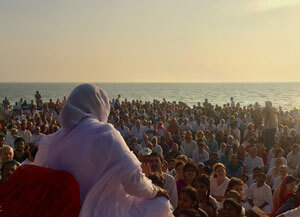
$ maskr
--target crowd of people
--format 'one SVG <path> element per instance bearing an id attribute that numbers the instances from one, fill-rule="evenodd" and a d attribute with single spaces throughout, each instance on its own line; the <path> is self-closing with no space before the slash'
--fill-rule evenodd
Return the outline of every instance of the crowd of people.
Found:
<path id="1" fill-rule="evenodd" d="M 130 149 L 139 159 L 143 173 L 156 185 L 166 190 L 169 196 L 175 217 L 191 217 L 206 216 L 211 217 L 224 216 L 228 217 L 253 216 L 300 216 L 298 207 L 300 203 L 300 189 L 297 185 L 300 174 L 300 110 L 296 108 L 290 111 L 284 111 L 280 108 L 274 108 L 269 100 L 262 106 L 257 103 L 247 106 L 242 106 L 231 98 L 229 103 L 222 105 L 213 105 L 207 100 L 191 107 L 183 102 L 173 102 L 153 100 L 153 102 L 147 101 L 122 99 L 120 95 L 115 99 L 111 100 L 110 105 L 111 109 L 108 120 L 119 132 Z M 40 142 L 44 136 L 57 132 L 61 127 L 58 117 L 66 101 L 66 97 L 62 100 L 43 102 L 41 94 L 37 91 L 35 95 L 35 100 L 28 104 L 24 99 L 12 105 L 6 97 L 3 101 L 0 113 L 1 182 L 7 181 L 15 170 L 22 164 L 33 164 Z"/>

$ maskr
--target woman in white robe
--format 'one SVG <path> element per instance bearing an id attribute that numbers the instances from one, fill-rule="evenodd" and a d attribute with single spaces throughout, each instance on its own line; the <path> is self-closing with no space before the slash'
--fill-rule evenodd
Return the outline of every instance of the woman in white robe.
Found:
<path id="1" fill-rule="evenodd" d="M 44 137 L 40 143 L 39 150 L 35 159 L 35 164 L 43 167 L 64 170 L 73 174 L 80 187 L 80 195 L 82 207 L 80 214 L 81 217 L 138 217 L 142 216 L 161 217 L 173 216 L 171 212 L 169 201 L 163 197 L 157 197 L 160 195 L 164 195 L 164 191 L 153 185 L 149 179 L 145 177 L 141 170 L 140 163 L 133 153 L 131 152 L 120 134 L 112 125 L 107 123 L 110 107 L 108 96 L 102 89 L 95 85 L 91 84 L 83 84 L 73 90 L 62 110 L 60 118 L 62 129 L 54 134 Z"/>

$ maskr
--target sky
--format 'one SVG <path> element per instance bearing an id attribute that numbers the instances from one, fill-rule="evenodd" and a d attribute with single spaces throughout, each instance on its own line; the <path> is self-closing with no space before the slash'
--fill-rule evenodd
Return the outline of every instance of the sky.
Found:
<path id="1" fill-rule="evenodd" d="M 292 82 L 300 82 L 300 0 L 105 0 L 23 0 L 2 0 L 0 4 L 0 82 Z"/>

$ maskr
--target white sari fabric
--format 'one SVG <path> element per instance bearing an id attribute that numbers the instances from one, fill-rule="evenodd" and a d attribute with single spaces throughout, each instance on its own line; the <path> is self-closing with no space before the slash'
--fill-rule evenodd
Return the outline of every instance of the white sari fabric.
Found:
<path id="1" fill-rule="evenodd" d="M 62 110 L 60 121 L 62 125 L 62 129 L 56 133 L 45 137 L 40 143 L 39 150 L 35 159 L 35 164 L 44 167 L 63 170 L 72 173 L 79 184 L 81 201 L 82 206 L 80 216 L 85 217 L 133 217 L 142 216 L 163 217 L 173 216 L 171 212 L 169 201 L 163 198 L 154 198 L 156 194 L 156 188 L 151 182 L 141 171 L 140 163 L 133 153 L 129 149 L 119 132 L 110 124 L 106 123 L 110 110 L 108 97 L 102 89 L 92 84 L 85 84 L 77 87 L 71 94 Z"/>

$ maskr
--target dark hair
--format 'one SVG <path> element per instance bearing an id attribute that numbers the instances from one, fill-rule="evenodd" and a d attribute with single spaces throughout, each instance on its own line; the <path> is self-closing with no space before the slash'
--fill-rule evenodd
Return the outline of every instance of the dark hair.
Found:
<path id="1" fill-rule="evenodd" d="M 153 152 L 150 154 L 150 158 L 153 157 L 158 157 L 160 159 L 161 163 L 164 163 L 164 159 L 162 154 L 157 152 Z"/>
<path id="2" fill-rule="evenodd" d="M 35 158 L 36 155 L 38 151 L 38 146 L 34 145 L 31 145 L 29 149 L 31 156 L 31 157 Z"/>
<path id="3" fill-rule="evenodd" d="M 262 172 L 263 170 L 263 169 L 259 167 L 255 167 L 253 170 L 253 172 L 256 171 Z"/>
<path id="4" fill-rule="evenodd" d="M 225 195 L 228 191 L 232 190 L 235 185 L 243 185 L 244 183 L 241 179 L 234 177 L 232 177 L 229 182 L 227 186 L 227 188 L 225 192 Z"/>
<path id="5" fill-rule="evenodd" d="M 182 193 L 186 193 L 190 199 L 194 202 L 196 202 L 196 206 L 195 204 L 194 208 L 196 211 L 199 207 L 198 193 L 196 189 L 195 188 L 191 186 L 188 186 L 186 187 L 180 191 L 179 196 Z"/>
<path id="6" fill-rule="evenodd" d="M 16 144 L 20 142 L 24 142 L 25 144 L 25 139 L 22 137 L 18 137 L 14 140 L 14 144 Z"/>
<path id="7" fill-rule="evenodd" d="M 196 174 L 198 173 L 198 169 L 197 165 L 193 162 L 192 161 L 188 161 L 184 166 L 183 168 L 183 172 L 185 172 L 189 169 L 191 168 L 195 170 Z"/>
<path id="8" fill-rule="evenodd" d="M 177 161 L 175 165 L 175 169 L 181 165 L 184 165 L 184 162 L 180 160 L 178 161 Z"/>
<path id="9" fill-rule="evenodd" d="M 241 198 L 242 200 L 241 196 L 242 195 L 238 192 L 234 190 L 228 190 L 230 191 L 226 191 L 224 195 L 225 199 L 226 198 L 231 198 L 235 200 L 239 203 L 241 203 Z M 231 194 L 233 195 L 231 196 L 235 196 L 234 197 L 228 197 L 230 193 Z M 237 198 L 233 198 L 235 197 L 236 197 Z"/>
<path id="10" fill-rule="evenodd" d="M 241 214 L 242 208 L 241 204 L 238 203 L 238 202 L 231 198 L 227 198 L 229 199 L 225 199 L 223 203 L 223 206 L 227 203 L 231 205 L 235 210 L 238 214 Z"/>
<path id="11" fill-rule="evenodd" d="M 212 173 L 212 170 L 210 166 L 207 165 L 203 167 L 203 171 L 207 173 L 209 177 Z"/>
<path id="12" fill-rule="evenodd" d="M 14 160 L 10 160 L 12 161 L 8 161 L 2 164 L 1 173 L 2 174 L 3 174 L 5 167 L 10 166 L 17 166 L 17 167 L 21 165 L 18 161 Z"/>
<path id="13" fill-rule="evenodd" d="M 208 176 L 204 174 L 201 175 L 197 176 L 196 176 L 192 183 L 192 186 L 195 187 L 196 183 L 203 183 L 205 186 L 207 190 L 206 201 L 207 205 L 211 205 L 209 201 L 210 195 L 210 180 Z"/>
<path id="14" fill-rule="evenodd" d="M 163 175 L 161 173 L 157 172 L 151 172 L 148 178 L 152 181 L 153 184 L 162 188 L 163 188 L 163 187 L 165 183 L 165 179 Z"/>
<path id="15" fill-rule="evenodd" d="M 199 209 L 198 211 L 191 209 L 186 209 L 182 211 L 178 214 L 181 215 L 183 214 L 189 217 L 208 217 L 207 213 L 202 210 Z"/>

